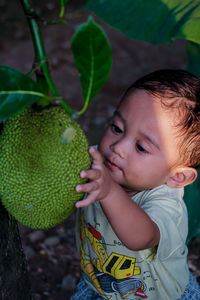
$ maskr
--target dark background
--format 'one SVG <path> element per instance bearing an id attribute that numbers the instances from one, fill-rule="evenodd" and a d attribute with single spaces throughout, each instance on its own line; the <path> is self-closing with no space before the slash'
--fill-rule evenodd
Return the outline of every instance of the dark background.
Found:
<path id="1" fill-rule="evenodd" d="M 86 133 L 91 144 L 97 144 L 103 132 L 104 123 L 111 115 L 125 89 L 137 78 L 149 72 L 162 68 L 185 68 L 187 64 L 187 57 L 183 40 L 175 40 L 172 44 L 156 45 L 131 40 L 118 31 L 110 27 L 94 16 L 95 20 L 103 27 L 111 43 L 113 55 L 113 64 L 111 72 L 107 81 L 100 93 L 96 96 L 85 114 L 78 120 Z M 35 300 L 67 300 L 73 291 L 80 275 L 79 266 L 79 258 L 75 248 L 74 235 L 74 213 L 68 220 L 53 229 L 42 231 L 32 230 L 23 226 L 19 225 L 23 245 L 28 261 L 28 265 Z M 73 109 L 80 110 L 83 102 L 78 74 L 70 47 L 72 37 L 79 25 L 86 21 L 91 13 L 81 8 L 85 1 L 71 0 L 68 5 L 66 14 L 67 24 L 41 26 L 43 36 L 53 78 L 59 91 Z M 26 73 L 31 69 L 34 58 L 34 53 L 30 33 L 19 0 L 0 0 L 0 65 L 6 65 Z M 58 0 L 38 1 L 32 1 L 37 14 L 45 20 L 55 20 L 59 14 Z M 190 241 L 188 261 L 190 269 L 200 282 L 200 237 Z"/>

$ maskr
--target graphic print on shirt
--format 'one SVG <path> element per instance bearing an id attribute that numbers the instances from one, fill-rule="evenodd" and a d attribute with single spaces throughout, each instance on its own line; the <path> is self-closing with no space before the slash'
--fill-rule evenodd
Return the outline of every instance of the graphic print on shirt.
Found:
<path id="1" fill-rule="evenodd" d="M 126 256 L 112 252 L 108 257 L 106 250 L 106 244 L 103 237 L 100 232 L 95 229 L 90 223 L 84 223 L 84 215 L 82 212 L 81 219 L 80 233 L 81 245 L 81 252 L 80 257 L 81 263 L 81 267 L 85 274 L 90 280 L 100 294 L 105 296 L 109 299 L 110 298 L 109 294 L 115 292 L 119 292 L 124 299 L 134 292 L 134 295 L 144 299 L 148 297 L 145 293 L 146 289 L 146 284 L 140 279 L 136 278 L 137 275 L 141 274 L 141 270 L 136 264 L 136 259 L 131 257 Z M 92 262 L 87 251 L 86 243 L 84 242 L 88 239 L 94 253 L 94 257 Z"/>

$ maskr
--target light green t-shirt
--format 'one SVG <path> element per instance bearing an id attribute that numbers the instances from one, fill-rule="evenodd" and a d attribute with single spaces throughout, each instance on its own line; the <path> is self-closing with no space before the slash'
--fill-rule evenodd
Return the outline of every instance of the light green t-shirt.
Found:
<path id="1" fill-rule="evenodd" d="M 150 217 L 159 226 L 161 237 L 158 247 L 139 251 L 132 251 L 125 247 L 118 238 L 112 229 L 98 201 L 87 207 L 77 210 L 77 245 L 80 253 L 81 267 L 84 272 L 84 277 L 88 284 L 98 292 L 103 298 L 112 300 L 127 299 L 141 300 L 145 298 L 149 300 L 175 300 L 180 298 L 184 291 L 189 279 L 189 273 L 187 265 L 187 248 L 185 243 L 188 231 L 188 220 L 186 207 L 183 201 L 183 189 L 173 189 L 163 185 L 150 190 L 143 191 L 131 197 Z M 119 214 L 119 224 L 122 222 L 124 217 Z M 132 233 L 134 236 L 134 227 Z"/>

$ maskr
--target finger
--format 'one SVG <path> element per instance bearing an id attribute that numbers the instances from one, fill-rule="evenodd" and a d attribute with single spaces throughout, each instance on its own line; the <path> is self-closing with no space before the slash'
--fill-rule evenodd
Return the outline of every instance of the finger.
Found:
<path id="1" fill-rule="evenodd" d="M 91 204 L 96 201 L 96 193 L 93 193 L 89 195 L 84 199 L 80 201 L 76 202 L 75 206 L 78 208 L 89 206 Z"/>
<path id="2" fill-rule="evenodd" d="M 92 147 L 89 149 L 90 156 L 91 155 L 93 160 L 93 164 L 102 164 L 103 162 L 103 158 L 100 152 L 96 149 Z"/>
<path id="3" fill-rule="evenodd" d="M 85 184 L 79 185 L 76 186 L 76 191 L 79 192 L 85 192 L 89 193 L 93 191 L 94 191 L 99 188 L 99 184 L 95 181 L 90 182 Z"/>
<path id="4" fill-rule="evenodd" d="M 94 180 L 99 179 L 101 174 L 99 170 L 97 169 L 92 169 L 88 170 L 85 170 L 81 171 L 80 176 L 82 178 L 87 178 L 91 180 Z"/>

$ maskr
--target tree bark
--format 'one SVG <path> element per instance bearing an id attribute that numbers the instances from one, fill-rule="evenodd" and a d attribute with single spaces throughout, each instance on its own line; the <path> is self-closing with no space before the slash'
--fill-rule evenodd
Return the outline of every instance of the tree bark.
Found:
<path id="1" fill-rule="evenodd" d="M 30 284 L 27 268 L 26 260 L 22 249 L 21 240 L 19 232 L 17 223 L 8 213 L 5 209 L 0 202 L 0 300 L 28 300 L 32 299 Z"/>
<path id="2" fill-rule="evenodd" d="M 25 256 L 23 250 L 20 236 L 17 223 L 15 220 L 7 211 L 3 206 L 0 198 L 0 300 L 29 300 L 33 299 L 32 296 L 30 283 L 27 268 L 27 264 Z M 3 123 L 0 123 L 0 134 L 3 128 Z"/>

